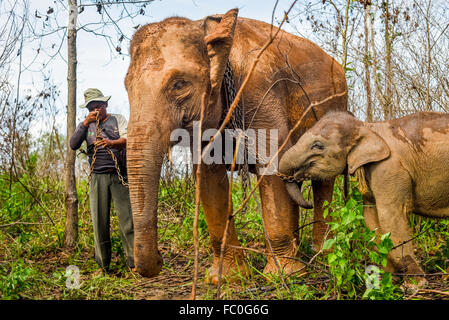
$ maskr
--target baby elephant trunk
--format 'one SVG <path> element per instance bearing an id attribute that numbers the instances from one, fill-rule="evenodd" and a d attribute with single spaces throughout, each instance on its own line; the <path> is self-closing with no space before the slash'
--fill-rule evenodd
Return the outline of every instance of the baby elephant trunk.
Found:
<path id="1" fill-rule="evenodd" d="M 313 207 L 313 203 L 309 201 L 306 201 L 303 196 L 303 191 L 301 187 L 303 182 L 302 181 L 300 182 L 286 182 L 286 188 L 291 198 L 301 207 L 307 209 L 312 209 Z"/>

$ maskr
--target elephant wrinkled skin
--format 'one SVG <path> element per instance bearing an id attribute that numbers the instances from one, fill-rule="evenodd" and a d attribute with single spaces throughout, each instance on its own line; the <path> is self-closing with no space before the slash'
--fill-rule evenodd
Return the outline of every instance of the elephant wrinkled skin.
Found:
<path id="1" fill-rule="evenodd" d="M 342 173 L 347 165 L 350 174 L 358 173 L 359 184 L 364 186 L 361 190 L 364 202 L 364 214 L 366 225 L 379 235 L 391 232 L 391 238 L 396 248 L 391 251 L 388 257 L 387 270 L 394 270 L 411 274 L 423 274 L 422 270 L 415 258 L 412 242 L 403 243 L 412 238 L 412 233 L 408 224 L 409 213 L 436 218 L 449 217 L 449 114 L 433 112 L 421 112 L 389 121 L 370 123 L 361 122 L 345 111 L 328 114 L 300 138 L 295 145 L 286 152 L 280 161 L 279 170 L 285 174 L 293 174 L 297 177 L 326 180 Z M 415 277 L 419 287 L 425 283 L 425 277 Z M 361 175 L 357 170 L 364 170 Z"/>
<path id="2" fill-rule="evenodd" d="M 144 26 L 137 31 L 132 40 L 130 49 L 131 61 L 125 81 L 130 104 L 130 115 L 127 145 L 130 192 L 135 231 L 135 263 L 137 271 L 144 276 L 154 276 L 161 270 L 162 259 L 157 246 L 157 213 L 159 178 L 163 158 L 170 145 L 170 133 L 177 128 L 184 128 L 192 132 L 193 122 L 199 120 L 203 96 L 207 97 L 204 119 L 202 129 L 218 128 L 224 111 L 221 93 L 221 84 L 228 59 L 233 69 L 237 90 L 241 85 L 253 60 L 270 35 L 271 25 L 259 21 L 237 17 L 238 9 L 233 9 L 222 15 L 211 16 L 199 21 L 192 21 L 186 18 L 174 17 Z M 295 132 L 293 139 L 297 139 L 316 122 L 315 115 L 321 117 L 330 110 L 347 110 L 347 88 L 344 73 L 340 65 L 316 45 L 306 40 L 281 31 L 273 43 L 263 54 L 243 94 L 241 103 L 244 108 L 244 119 L 247 127 L 257 129 L 278 129 L 278 139 L 282 143 L 289 131 L 311 102 L 324 101 L 305 117 L 304 125 Z M 264 220 L 268 237 L 275 254 L 281 256 L 295 256 L 297 247 L 298 207 L 290 198 L 282 181 L 276 176 L 265 176 L 260 186 Z M 226 223 L 228 202 L 228 178 L 225 164 L 208 165 L 201 163 L 201 201 L 204 209 L 214 255 L 213 264 L 209 272 L 210 280 L 216 283 L 221 241 Z M 229 276 L 239 267 L 244 274 L 247 270 L 242 251 L 226 246 L 224 257 L 223 275 Z M 316 182 L 314 186 L 315 220 L 322 220 L 322 202 L 330 200 L 333 182 Z M 292 259 L 278 258 L 280 267 L 286 272 L 292 272 L 304 268 L 302 264 Z M 319 246 L 323 241 L 326 223 L 316 223 L 313 233 L 314 244 Z M 227 243 L 236 246 L 240 246 L 235 228 L 231 222 Z M 265 272 L 276 271 L 274 260 L 269 257 Z"/>

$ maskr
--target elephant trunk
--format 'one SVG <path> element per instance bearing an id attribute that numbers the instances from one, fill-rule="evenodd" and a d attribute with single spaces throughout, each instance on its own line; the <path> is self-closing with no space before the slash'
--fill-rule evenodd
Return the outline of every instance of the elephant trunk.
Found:
<path id="1" fill-rule="evenodd" d="M 164 155 L 166 150 L 158 137 L 148 132 L 148 127 L 138 126 L 131 126 L 131 130 L 128 135 L 127 148 L 128 173 L 130 197 L 133 215 L 134 227 L 134 258 L 136 271 L 143 276 L 150 277 L 157 275 L 160 271 L 162 266 L 162 258 L 158 250 L 157 223 L 158 190 L 162 164 Z"/>
<path id="2" fill-rule="evenodd" d="M 308 209 L 313 208 L 313 203 L 304 199 L 301 187 L 303 182 L 303 178 L 300 173 L 295 174 L 295 170 L 299 169 L 298 163 L 301 163 L 301 159 L 298 159 L 298 155 L 304 154 L 300 151 L 302 150 L 297 150 L 297 146 L 293 146 L 293 147 L 286 151 L 282 157 L 279 163 L 279 172 L 286 175 L 291 176 L 295 175 L 295 177 L 300 179 L 301 182 L 286 182 L 286 188 L 290 196 L 297 204 L 303 208 Z"/>
<path id="3" fill-rule="evenodd" d="M 285 184 L 288 192 L 290 196 L 297 204 L 303 208 L 308 209 L 312 209 L 313 207 L 313 203 L 304 199 L 303 194 L 301 187 L 303 182 L 302 181 L 298 183 L 296 182 L 288 182 Z"/>

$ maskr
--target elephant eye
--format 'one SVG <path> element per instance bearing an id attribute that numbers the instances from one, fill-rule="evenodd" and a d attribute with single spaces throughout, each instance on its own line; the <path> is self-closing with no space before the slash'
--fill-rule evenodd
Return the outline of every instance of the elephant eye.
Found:
<path id="1" fill-rule="evenodd" d="M 175 82 L 172 88 L 174 89 L 172 90 L 179 90 L 183 88 L 187 85 L 187 82 L 184 80 L 179 80 Z"/>
<path id="2" fill-rule="evenodd" d="M 324 149 L 324 145 L 319 141 L 315 141 L 317 142 L 314 142 L 311 148 L 311 149 L 315 149 L 322 150 Z"/>
<path id="3" fill-rule="evenodd" d="M 189 119 L 184 115 L 182 118 L 182 125 L 180 126 L 184 127 L 189 123 Z"/>
<path id="4" fill-rule="evenodd" d="M 174 107 L 181 108 L 185 103 L 191 97 L 193 93 L 193 87 L 191 82 L 178 78 L 170 83 L 166 88 L 165 93 L 167 99 Z"/>

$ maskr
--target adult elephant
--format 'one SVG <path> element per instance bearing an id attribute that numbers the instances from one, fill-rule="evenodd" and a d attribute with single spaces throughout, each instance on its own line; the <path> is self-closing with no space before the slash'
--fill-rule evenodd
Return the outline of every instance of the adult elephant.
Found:
<path id="1" fill-rule="evenodd" d="M 128 161 L 128 173 L 135 232 L 135 263 L 137 271 L 144 276 L 150 277 L 158 274 L 162 265 L 162 258 L 157 247 L 157 214 L 159 181 L 162 162 L 170 144 L 170 133 L 177 128 L 192 130 L 193 122 L 200 120 L 202 97 L 206 94 L 205 114 L 202 129 L 218 128 L 225 110 L 221 88 L 226 66 L 229 60 L 233 73 L 237 90 L 248 72 L 252 61 L 268 38 L 272 29 L 270 24 L 246 18 L 238 18 L 238 9 L 233 9 L 222 15 L 211 16 L 198 21 L 177 17 L 168 18 L 160 22 L 145 25 L 136 32 L 130 45 L 131 61 L 125 82 L 130 104 L 130 115 L 127 145 Z M 289 131 L 303 114 L 311 102 L 321 101 L 304 119 L 304 125 L 291 136 L 294 142 L 323 115 L 332 110 L 347 110 L 347 87 L 344 73 L 340 65 L 314 43 L 281 31 L 277 38 L 263 54 L 244 92 L 242 100 L 244 122 L 254 129 L 277 128 L 279 143 L 284 141 Z M 297 252 L 298 205 L 291 200 L 281 179 L 274 175 L 266 175 L 260 185 L 260 191 L 266 232 L 279 266 L 287 273 L 303 269 L 303 264 L 285 256 L 295 256 Z M 213 264 L 209 272 L 210 279 L 215 283 L 218 278 L 218 270 L 221 242 L 227 218 L 228 195 L 228 180 L 226 166 L 222 164 L 207 165 L 203 163 L 201 169 L 201 201 L 204 209 L 214 255 Z M 320 246 L 323 241 L 326 228 L 323 218 L 322 203 L 332 197 L 333 182 L 313 182 L 314 202 L 314 219 L 322 221 L 313 225 L 313 242 L 315 247 Z M 223 275 L 231 275 L 238 267 L 243 274 L 247 271 L 241 250 L 226 246 L 224 256 Z M 230 224 L 227 243 L 235 246 L 239 244 L 234 224 Z M 270 255 L 264 272 L 277 272 L 276 263 Z"/>

